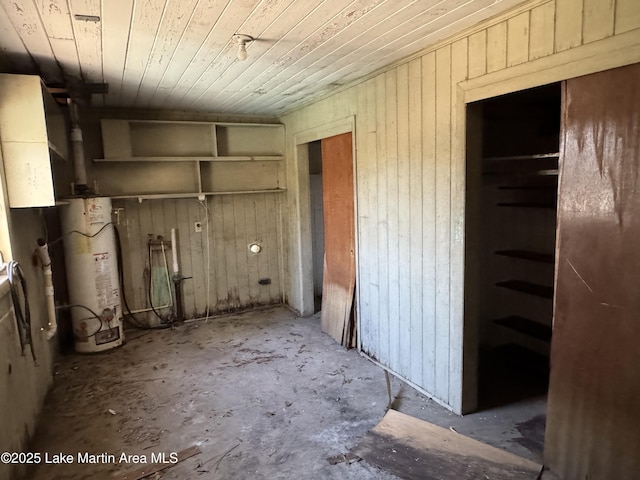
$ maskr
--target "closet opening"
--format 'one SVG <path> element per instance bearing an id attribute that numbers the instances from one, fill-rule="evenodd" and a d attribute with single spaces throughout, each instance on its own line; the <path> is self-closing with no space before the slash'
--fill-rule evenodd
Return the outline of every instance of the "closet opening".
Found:
<path id="1" fill-rule="evenodd" d="M 549 377 L 549 356 L 552 331 L 558 178 L 561 114 L 561 84 L 557 83 L 481 101 L 468 105 L 467 152 L 467 240 L 466 271 L 467 279 L 465 303 L 468 321 L 474 322 L 478 340 L 478 409 L 483 410 L 538 397 L 545 401 Z"/>

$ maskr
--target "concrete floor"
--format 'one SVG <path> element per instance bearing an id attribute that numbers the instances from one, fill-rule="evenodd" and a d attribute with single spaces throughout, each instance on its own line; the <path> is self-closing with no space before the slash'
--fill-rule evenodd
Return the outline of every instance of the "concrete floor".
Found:
<path id="1" fill-rule="evenodd" d="M 320 331 L 319 317 L 298 318 L 286 308 L 277 307 L 181 325 L 173 330 L 131 331 L 124 347 L 103 354 L 65 356 L 56 364 L 55 385 L 48 398 L 32 451 L 71 454 L 76 457 L 78 452 L 146 455 L 177 452 L 197 444 L 202 452 L 150 478 L 177 479 L 287 479 L 310 478 L 337 479 L 393 479 L 397 477 L 364 462 L 331 464 L 327 459 L 346 452 L 383 417 L 388 403 L 384 371 L 354 351 L 346 351 Z M 535 427 L 546 409 L 544 396 L 464 417 L 456 416 L 398 380 L 392 379 L 394 409 L 454 430 L 519 455 L 540 462 L 541 429 Z M 134 463 L 81 465 L 76 462 L 69 465 L 39 465 L 26 474 L 27 479 L 99 479 L 140 468 Z"/>

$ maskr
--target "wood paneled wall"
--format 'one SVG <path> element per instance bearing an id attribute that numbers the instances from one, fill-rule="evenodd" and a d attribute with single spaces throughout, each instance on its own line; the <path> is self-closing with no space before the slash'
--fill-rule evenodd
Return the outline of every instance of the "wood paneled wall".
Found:
<path id="1" fill-rule="evenodd" d="M 189 278 L 183 282 L 184 309 L 186 318 L 199 318 L 205 316 L 207 309 L 213 314 L 282 302 L 281 270 L 281 193 L 209 196 L 202 203 L 196 199 L 176 199 L 146 200 L 139 204 L 137 199 L 113 201 L 113 208 L 121 208 L 118 226 L 123 246 L 125 292 L 131 310 L 149 308 L 148 284 L 149 280 L 148 237 L 161 235 L 169 242 L 172 228 L 177 228 L 178 255 L 181 274 Z M 257 241 L 262 247 L 262 252 L 255 254 L 249 251 L 248 246 Z M 152 253 L 154 266 L 162 262 L 161 251 Z M 171 249 L 166 251 L 169 270 L 171 270 Z M 195 222 L 201 222 L 203 232 L 195 232 Z M 262 279 L 270 279 L 270 284 L 262 285 L 257 282 Z"/>
<path id="2" fill-rule="evenodd" d="M 296 138 L 309 131 L 355 115 L 357 207 L 358 303 L 362 350 L 386 367 L 457 412 L 474 408 L 475 390 L 468 388 L 463 402 L 463 383 L 474 385 L 475 325 L 464 328 L 465 102 L 556 81 L 640 60 L 640 1 L 555 0 L 527 2 L 509 14 L 487 22 L 416 55 L 360 83 L 344 87 L 340 92 L 283 116 L 287 129 L 290 225 L 290 263 L 286 265 L 290 305 L 307 314 L 314 298 L 306 264 L 312 258 L 304 252 L 310 249 L 307 167 L 298 163 Z M 302 255 L 292 254 L 300 247 Z"/>

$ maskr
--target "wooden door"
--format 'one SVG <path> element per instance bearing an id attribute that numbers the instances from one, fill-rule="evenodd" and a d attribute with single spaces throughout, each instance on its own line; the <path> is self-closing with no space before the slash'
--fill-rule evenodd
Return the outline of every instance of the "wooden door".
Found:
<path id="1" fill-rule="evenodd" d="M 322 329 L 337 341 L 346 346 L 352 346 L 354 327 L 353 303 L 355 284 L 355 237 L 352 139 L 351 132 L 322 139 L 322 177 L 325 251 L 323 281 L 321 321 Z"/>
<path id="2" fill-rule="evenodd" d="M 632 480 L 640 476 L 640 63 L 567 81 L 563 117 L 563 144 L 559 190 L 556 294 L 545 454 L 545 465 L 564 480 Z"/>

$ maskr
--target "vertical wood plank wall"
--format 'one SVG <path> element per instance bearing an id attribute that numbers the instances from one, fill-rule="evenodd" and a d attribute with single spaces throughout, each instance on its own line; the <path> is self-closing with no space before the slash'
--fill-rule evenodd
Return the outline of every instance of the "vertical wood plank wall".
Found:
<path id="1" fill-rule="evenodd" d="M 195 199 L 176 199 L 146 200 L 140 203 L 136 199 L 112 201 L 114 208 L 122 208 L 119 228 L 123 246 L 125 292 L 131 310 L 149 308 L 148 282 L 149 268 L 147 240 L 148 234 L 161 235 L 170 241 L 171 228 L 177 228 L 179 261 L 182 275 L 193 278 L 183 281 L 184 310 L 186 318 L 199 318 L 205 315 L 208 307 L 211 314 L 282 302 L 280 230 L 278 219 L 282 201 L 279 193 L 210 196 L 202 203 Z M 256 255 L 248 250 L 248 245 L 255 241 L 261 243 L 262 251 Z M 202 223 L 202 232 L 196 233 L 194 225 L 197 221 Z M 270 278 L 271 284 L 261 286 L 258 281 L 265 278 Z M 162 260 L 157 251 L 154 255 L 154 266 Z M 171 250 L 166 250 L 167 260 L 171 270 Z"/>
<path id="2" fill-rule="evenodd" d="M 496 78 L 496 82 L 518 76 L 536 78 L 525 82 L 532 86 L 575 76 L 589 68 L 590 56 L 601 58 L 609 54 L 605 41 L 619 41 L 623 46 L 619 63 L 629 63 L 629 53 L 640 52 L 640 2 L 633 0 L 597 1 L 593 0 L 528 1 L 510 13 L 486 22 L 369 79 L 288 114 L 281 119 L 287 128 L 289 232 L 290 263 L 286 264 L 288 302 L 303 313 L 308 308 L 309 280 L 303 277 L 305 255 L 290 254 L 311 244 L 304 198 L 308 195 L 308 179 L 299 173 L 296 157 L 295 135 L 355 115 L 356 160 L 359 310 L 362 351 L 458 413 L 473 407 L 473 399 L 463 406 L 462 387 L 463 369 L 465 162 L 465 94 L 460 85 Z M 555 70 L 547 76 L 539 76 L 536 60 Z M 521 88 L 514 81 L 511 92 Z"/>

